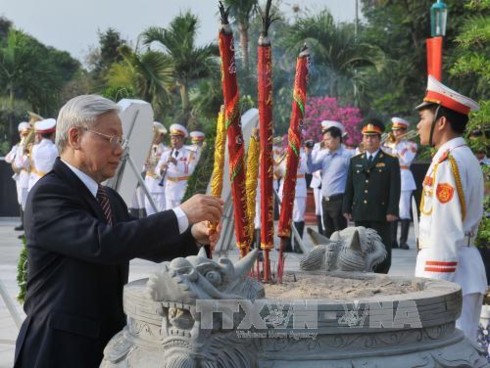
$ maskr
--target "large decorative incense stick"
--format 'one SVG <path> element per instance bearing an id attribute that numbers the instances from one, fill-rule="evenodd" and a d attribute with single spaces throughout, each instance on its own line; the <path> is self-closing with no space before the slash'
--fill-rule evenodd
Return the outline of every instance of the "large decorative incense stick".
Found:
<path id="1" fill-rule="evenodd" d="M 259 166 L 259 156 L 260 154 L 259 137 L 258 129 L 254 128 L 250 140 L 247 156 L 246 179 L 247 203 L 247 210 L 249 225 L 249 238 L 251 243 L 254 236 L 254 221 L 256 214 L 256 202 L 257 186 Z"/>
<path id="2" fill-rule="evenodd" d="M 224 107 L 222 104 L 220 111 L 218 115 L 217 124 L 215 144 L 213 172 L 212 173 L 210 189 L 211 189 L 211 195 L 217 197 L 221 197 L 223 185 L 223 179 L 225 156 L 226 130 L 224 118 Z M 211 223 L 209 227 L 210 227 L 210 231 L 214 233 L 218 224 L 216 223 Z"/>
<path id="3" fill-rule="evenodd" d="M 281 208 L 278 230 L 278 234 L 281 239 L 281 244 L 278 265 L 278 281 L 281 282 L 284 269 L 284 258 L 283 254 L 286 242 L 291 236 L 291 228 L 292 214 L 294 202 L 298 163 L 300 159 L 301 139 L 301 127 L 305 112 L 307 86 L 308 66 L 308 59 L 309 53 L 306 44 L 301 51 L 297 60 L 293 94 L 293 99 L 292 110 L 288 135 L 288 143 L 286 161 L 286 170 L 284 179 Z"/>
<path id="4" fill-rule="evenodd" d="M 264 282 L 270 281 L 270 266 L 269 253 L 274 245 L 273 241 L 274 231 L 273 204 L 273 165 L 272 142 L 273 137 L 272 116 L 272 55 L 271 44 L 268 34 L 268 29 L 272 21 L 270 16 L 271 0 L 267 0 L 265 13 L 262 16 L 263 25 L 261 34 L 258 43 L 258 99 L 260 139 L 260 149 L 261 153 L 260 168 L 261 219 L 261 247 L 264 252 Z"/>
<path id="5" fill-rule="evenodd" d="M 248 235 L 248 224 L 245 182 L 244 151 L 244 143 L 240 121 L 239 96 L 237 81 L 235 60 L 232 31 L 228 19 L 228 12 L 220 1 L 219 6 L 221 18 L 221 25 L 219 35 L 219 49 L 221 58 L 222 84 L 225 106 L 225 124 L 227 131 L 229 157 L 230 159 L 230 180 L 232 193 L 236 240 L 242 257 L 247 254 L 249 244 Z"/>

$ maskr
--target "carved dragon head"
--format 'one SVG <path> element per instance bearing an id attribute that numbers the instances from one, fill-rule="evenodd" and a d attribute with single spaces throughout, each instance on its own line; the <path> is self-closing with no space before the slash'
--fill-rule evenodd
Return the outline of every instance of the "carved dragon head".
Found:
<path id="1" fill-rule="evenodd" d="M 374 267 L 386 257 L 386 251 L 380 237 L 375 230 L 360 226 L 358 227 L 349 227 L 341 231 L 334 232 L 330 239 L 316 233 L 314 233 L 312 237 L 317 246 L 301 260 L 300 265 L 301 269 L 307 271 L 322 269 L 329 271 L 339 270 L 344 271 L 372 271 Z"/>

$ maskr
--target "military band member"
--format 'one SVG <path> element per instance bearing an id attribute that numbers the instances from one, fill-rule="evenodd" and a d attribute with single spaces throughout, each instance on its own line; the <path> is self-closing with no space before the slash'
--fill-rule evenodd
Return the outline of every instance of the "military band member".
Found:
<path id="1" fill-rule="evenodd" d="M 24 229 L 23 224 L 23 212 L 25 209 L 25 205 L 28 191 L 29 173 L 29 156 L 27 150 L 27 140 L 32 131 L 32 128 L 30 124 L 26 122 L 21 122 L 18 126 L 18 130 L 20 138 L 20 141 L 12 147 L 11 151 L 5 156 L 5 161 L 11 165 L 14 172 L 13 179 L 16 182 L 17 198 L 19 205 L 21 224 L 13 229 L 20 232 Z"/>
<path id="2" fill-rule="evenodd" d="M 204 133 L 200 131 L 193 131 L 189 133 L 189 136 L 191 140 L 191 145 L 185 147 L 194 152 L 193 159 L 196 160 L 196 164 L 199 161 L 205 141 L 205 133 Z"/>
<path id="3" fill-rule="evenodd" d="M 37 143 L 33 145 L 30 154 L 30 172 L 28 190 L 29 192 L 37 181 L 51 170 L 57 157 L 59 156 L 58 150 L 54 142 L 56 127 L 56 120 L 52 118 L 46 119 L 35 122 L 34 127 Z"/>
<path id="4" fill-rule="evenodd" d="M 374 268 L 376 273 L 388 273 L 391 265 L 391 240 L 390 223 L 398 218 L 400 193 L 400 169 L 398 159 L 380 150 L 381 136 L 384 130 L 384 124 L 376 119 L 368 119 L 364 124 L 362 130 L 363 137 L 362 141 L 365 152 L 351 158 L 343 202 L 343 211 L 347 219 L 354 220 L 356 226 L 362 226 L 376 230 L 381 237 L 387 251 L 387 258 Z"/>
<path id="5" fill-rule="evenodd" d="M 412 193 L 416 188 L 416 184 L 410 166 L 414 159 L 417 153 L 417 144 L 411 140 L 405 139 L 410 123 L 406 120 L 398 117 L 392 117 L 392 132 L 393 142 L 386 142 L 386 146 L 382 148 L 393 155 L 398 158 L 401 172 L 401 191 L 399 207 L 399 221 L 392 222 L 392 248 L 410 249 L 407 243 L 411 217 L 411 199 Z M 401 222 L 401 231 L 399 243 L 397 241 L 397 234 L 398 222 Z"/>
<path id="6" fill-rule="evenodd" d="M 487 282 L 484 265 L 480 254 L 474 245 L 474 241 L 483 212 L 483 176 L 478 162 L 462 137 L 468 121 L 468 115 L 470 111 L 479 109 L 479 105 L 474 101 L 445 86 L 429 75 L 427 90 L 423 103 L 418 106 L 420 120 L 417 126 L 421 144 L 431 146 L 437 149 L 423 182 L 423 191 L 420 205 L 419 244 L 420 250 L 417 257 L 415 276 L 441 279 L 458 283 L 462 288 L 463 299 L 461 316 L 456 321 L 456 327 L 460 328 L 471 341 L 475 342 L 484 293 L 487 288 Z"/>
<path id="7" fill-rule="evenodd" d="M 170 149 L 163 144 L 163 142 L 168 130 L 159 122 L 153 122 L 153 132 L 154 132 L 152 145 L 145 165 L 145 183 L 156 207 L 156 212 L 164 211 L 166 209 L 165 194 L 165 188 L 159 184 L 161 180 L 161 176 L 155 173 L 155 168 L 164 152 Z M 156 213 L 148 198 L 145 195 L 145 204 L 146 214 L 149 215 Z"/>
<path id="8" fill-rule="evenodd" d="M 184 140 L 189 136 L 186 128 L 180 124 L 172 124 L 170 127 L 170 135 L 171 149 L 163 153 L 155 169 L 155 173 L 161 175 L 164 179 L 166 207 L 167 210 L 172 209 L 180 205 L 186 190 L 188 181 L 193 172 L 197 162 L 193 157 L 195 153 L 184 146 Z"/>

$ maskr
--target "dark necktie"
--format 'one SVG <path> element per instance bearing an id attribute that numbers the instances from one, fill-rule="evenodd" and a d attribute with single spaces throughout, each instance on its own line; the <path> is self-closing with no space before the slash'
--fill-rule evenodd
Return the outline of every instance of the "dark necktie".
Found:
<path id="1" fill-rule="evenodd" d="M 175 151 L 175 155 L 174 153 L 175 158 L 177 158 L 179 154 L 179 151 Z"/>
<path id="2" fill-rule="evenodd" d="M 112 214 L 109 200 L 105 187 L 101 185 L 99 185 L 98 190 L 96 196 L 97 199 L 102 208 L 104 214 L 108 224 L 112 226 Z"/>
<path id="3" fill-rule="evenodd" d="M 368 164 L 370 165 L 373 161 L 373 155 L 369 155 L 368 160 Z"/>

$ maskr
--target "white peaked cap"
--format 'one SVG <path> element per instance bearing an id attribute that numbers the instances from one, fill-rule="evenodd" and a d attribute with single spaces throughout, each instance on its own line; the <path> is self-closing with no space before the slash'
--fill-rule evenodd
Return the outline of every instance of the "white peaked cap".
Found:
<path id="1" fill-rule="evenodd" d="M 205 134 L 203 132 L 199 131 L 193 131 L 189 134 L 192 140 L 200 141 L 205 139 Z"/>
<path id="2" fill-rule="evenodd" d="M 170 135 L 175 135 L 182 136 L 185 138 L 189 137 L 188 136 L 188 132 L 186 128 L 183 125 L 175 123 L 170 126 Z"/>
<path id="3" fill-rule="evenodd" d="M 154 131 L 156 131 L 160 133 L 167 134 L 168 132 L 164 125 L 162 123 L 154 121 L 153 124 Z"/>
<path id="4" fill-rule="evenodd" d="M 322 130 L 323 131 L 324 131 L 332 127 L 334 127 L 338 128 L 343 136 L 345 133 L 345 127 L 341 122 L 329 120 L 325 120 L 321 122 Z"/>
<path id="5" fill-rule="evenodd" d="M 410 124 L 411 123 L 402 118 L 396 117 L 392 117 L 391 120 L 392 124 L 393 122 L 392 129 L 407 129 Z"/>
<path id="6" fill-rule="evenodd" d="M 30 130 L 31 129 L 31 125 L 27 122 L 22 122 L 18 124 L 18 130 L 19 132 L 27 130 Z"/>
<path id="7" fill-rule="evenodd" d="M 422 108 L 431 104 L 437 104 L 462 114 L 468 115 L 470 111 L 477 111 L 480 107 L 477 102 L 451 89 L 443 84 L 431 75 L 429 74 L 426 94 L 423 100 L 424 102 L 416 107 L 417 111 Z"/>
<path id="8" fill-rule="evenodd" d="M 34 127 L 35 131 L 38 133 L 51 133 L 55 131 L 56 129 L 56 120 L 52 118 L 47 118 L 49 119 L 46 119 L 35 122 Z"/>

